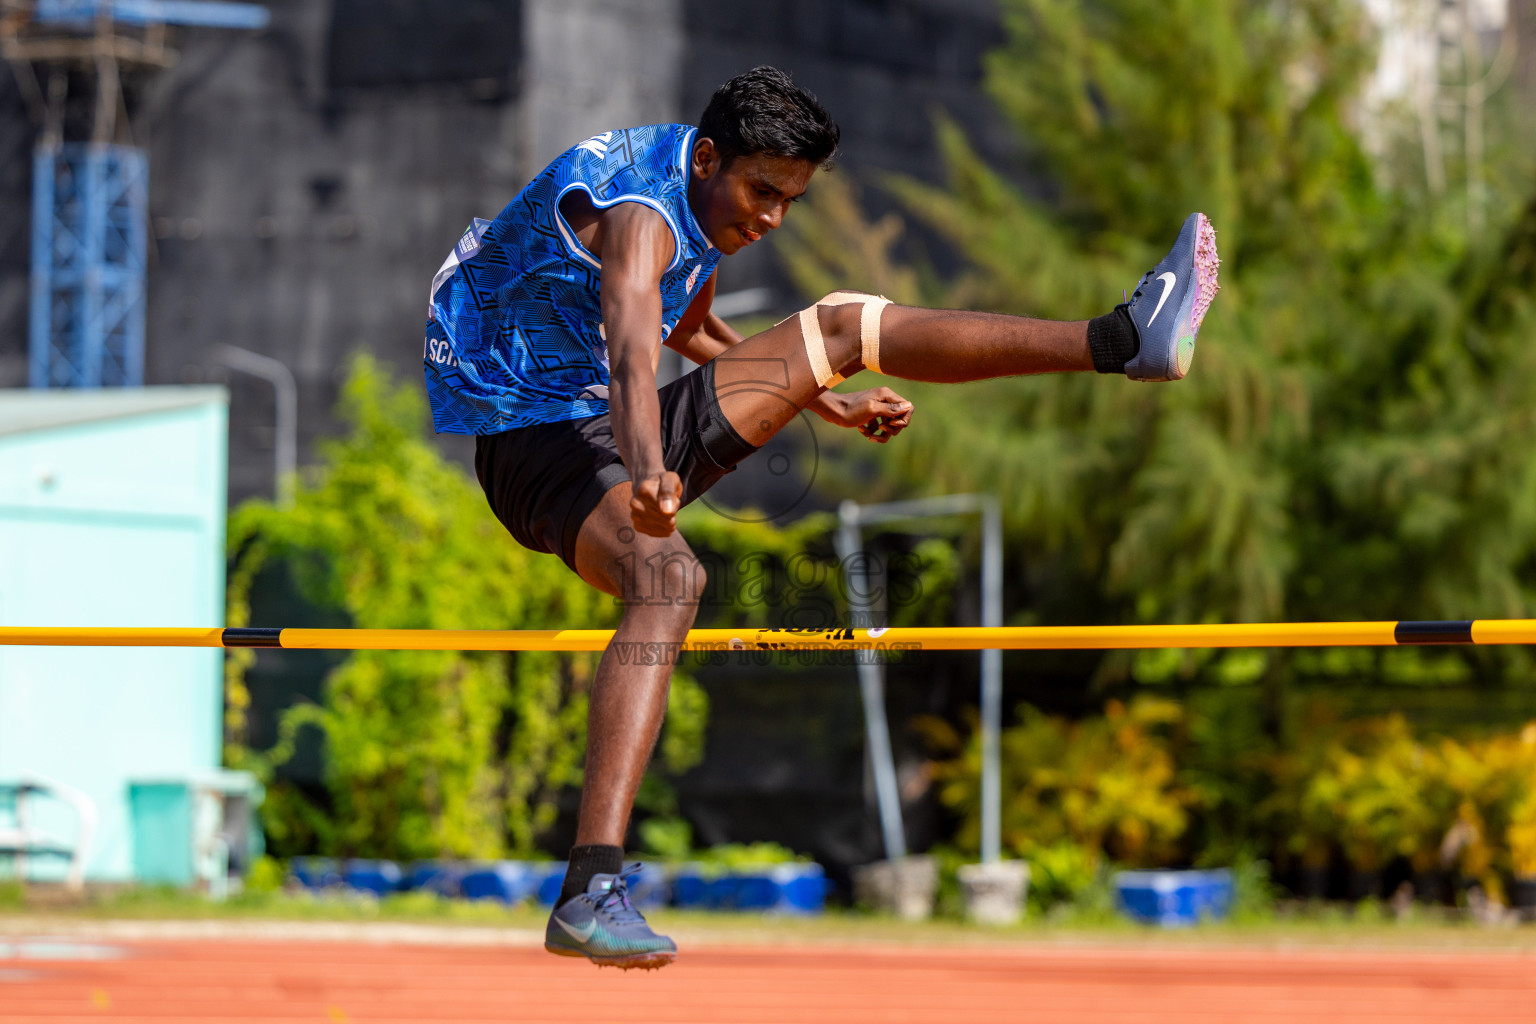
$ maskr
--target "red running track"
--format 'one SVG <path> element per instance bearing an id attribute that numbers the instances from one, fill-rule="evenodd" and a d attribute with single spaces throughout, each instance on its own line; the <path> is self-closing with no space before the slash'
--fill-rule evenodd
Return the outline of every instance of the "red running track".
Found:
<path id="1" fill-rule="evenodd" d="M 1468 953 L 1006 948 L 686 948 L 677 964 L 655 973 L 602 970 L 533 949 L 300 942 L 64 942 L 47 949 L 40 940 L 0 939 L 0 1022 L 172 1021 L 394 1024 L 398 1022 L 515 1022 L 519 1024 L 997 1024 L 1001 1022 L 1152 1024 L 1156 1022 L 1416 1024 L 1447 1021 L 1536 1022 L 1536 954 Z"/>

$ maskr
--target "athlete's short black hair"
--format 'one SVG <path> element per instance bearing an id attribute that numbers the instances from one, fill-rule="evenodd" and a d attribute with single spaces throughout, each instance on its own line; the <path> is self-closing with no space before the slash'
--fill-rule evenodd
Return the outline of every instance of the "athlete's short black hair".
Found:
<path id="1" fill-rule="evenodd" d="M 828 166 L 840 140 L 840 129 L 812 93 L 795 84 L 787 73 L 765 64 L 731 79 L 716 90 L 699 121 L 699 136 L 711 138 L 724 164 L 738 156 L 763 154 L 803 159 L 819 166 Z"/>

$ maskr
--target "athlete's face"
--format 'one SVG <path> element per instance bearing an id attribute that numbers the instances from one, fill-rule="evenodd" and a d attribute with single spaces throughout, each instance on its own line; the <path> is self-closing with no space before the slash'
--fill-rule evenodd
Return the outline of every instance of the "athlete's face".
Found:
<path id="1" fill-rule="evenodd" d="M 759 154 L 737 157 L 723 165 L 711 140 L 705 138 L 696 143 L 692 156 L 690 204 L 707 237 L 723 253 L 728 255 L 739 251 L 780 225 L 790 204 L 803 195 L 816 168 L 815 164 L 803 159 Z"/>

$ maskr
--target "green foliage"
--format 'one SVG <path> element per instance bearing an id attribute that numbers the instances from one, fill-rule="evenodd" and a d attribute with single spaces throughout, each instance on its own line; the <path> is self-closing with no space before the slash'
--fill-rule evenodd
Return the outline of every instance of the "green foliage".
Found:
<path id="1" fill-rule="evenodd" d="M 725 625 L 824 628 L 843 615 L 838 565 L 827 541 L 836 525 L 835 517 L 824 513 L 811 514 L 781 528 L 750 513 L 732 519 L 715 514 L 700 502 L 685 509 L 679 518 L 679 528 L 710 569 L 709 589 L 699 615 L 700 627 L 715 622 Z"/>
<path id="2" fill-rule="evenodd" d="M 1455 813 L 1455 796 L 1442 783 L 1444 774 L 1435 751 L 1413 738 L 1403 717 L 1395 715 L 1372 724 L 1365 741 L 1355 750 L 1338 743 L 1328 749 L 1323 765 L 1311 775 L 1302 794 L 1302 813 L 1308 819 L 1332 821 L 1334 834 L 1352 864 L 1363 871 L 1380 871 L 1394 856 L 1412 858 L 1417 869 L 1431 868 Z"/>
<path id="3" fill-rule="evenodd" d="M 1277 824 L 1290 825 L 1291 852 L 1301 854 L 1304 863 L 1323 865 L 1331 848 L 1338 847 L 1355 867 L 1378 872 L 1396 857 L 1406 858 L 1416 871 L 1452 869 L 1494 888 L 1501 873 L 1517 869 L 1525 836 L 1515 825 L 1528 794 L 1536 791 L 1536 726 L 1528 726 L 1520 733 L 1465 739 L 1417 736 L 1400 714 L 1340 725 L 1313 715 L 1314 727 L 1286 755 L 1274 757 L 1274 794 L 1261 806 L 1261 813 L 1286 808 Z"/>
<path id="4" fill-rule="evenodd" d="M 1391 186 L 1359 142 L 1360 87 L 1375 47 L 1361 6 L 1349 0 L 1291 0 L 1270 4 L 1137 0 L 1003 0 L 1007 39 L 986 60 L 986 88 L 1016 131 L 1049 194 L 1029 195 L 981 161 L 957 127 L 940 117 L 936 129 L 948 171 L 942 187 L 894 176 L 880 186 L 964 262 L 947 281 L 930 274 L 895 214 L 870 223 L 850 185 L 818 186 L 809 216 L 789 220 L 788 269 L 808 296 L 847 286 L 883 290 L 895 300 L 1075 319 L 1102 312 L 1153 263 L 1190 209 L 1211 214 L 1223 253 L 1222 281 L 1190 379 L 1167 387 L 1076 374 L 945 387 L 900 384 L 920 409 L 913 427 L 885 455 L 875 492 L 994 490 L 1007 496 L 1009 548 L 1030 553 L 1023 572 L 1010 575 L 1011 604 L 1029 603 L 1028 621 L 1215 621 L 1531 615 L 1536 603 L 1536 350 L 1527 341 L 1536 320 L 1536 204 L 1493 204 L 1490 232 L 1470 238 L 1434 199 Z M 1096 682 L 1260 684 L 1272 707 L 1287 680 L 1329 669 L 1317 655 L 1171 653 L 1106 655 Z M 1428 686 L 1530 679 L 1525 654 L 1397 651 L 1388 665 L 1371 653 L 1352 675 Z"/>
<path id="5" fill-rule="evenodd" d="M 1176 858 L 1197 794 L 1179 781 L 1170 734 L 1183 718 L 1180 709 L 1170 701 L 1141 697 L 1127 705 L 1111 701 L 1102 716 L 1069 723 L 1024 704 L 1019 710 L 1020 721 L 1001 735 L 1002 845 L 1016 854 L 1031 858 L 1036 851 L 1068 841 L 1095 856 L 1104 852 L 1120 862 L 1136 866 L 1162 866 Z M 957 844 L 967 852 L 980 849 L 980 734 L 976 729 L 955 759 L 934 766 L 942 801 L 962 818 Z M 960 742 L 946 722 L 925 718 L 920 724 L 934 746 L 956 748 Z"/>
<path id="6" fill-rule="evenodd" d="M 887 603 L 890 625 L 899 627 L 948 625 L 955 622 L 952 611 L 956 589 L 961 582 L 962 564 L 960 556 L 951 540 L 930 536 L 918 542 L 899 568 L 913 570 L 893 588 Z"/>
<path id="7" fill-rule="evenodd" d="M 592 657 L 461 652 L 363 652 L 353 654 L 327 677 L 323 705 L 296 705 L 283 716 L 278 746 L 264 755 L 244 748 L 244 713 L 249 701 L 242 681 L 251 652 L 232 655 L 227 676 L 227 762 L 256 769 L 270 782 L 272 767 L 291 756 L 297 731 L 309 725 L 324 733 L 330 809 L 316 808 L 290 787 L 270 784 L 264 819 L 275 849 L 397 857 L 495 857 L 509 850 L 527 853 L 553 819 L 558 791 L 578 783 L 585 736 L 585 691 L 595 664 Z M 321 464 L 302 485 L 291 510 L 251 501 L 231 515 L 229 619 L 234 626 L 248 622 L 250 585 L 261 568 L 282 560 L 292 568 L 306 596 L 322 607 L 340 609 L 356 627 L 470 629 L 598 626 L 616 619 L 614 604 L 572 575 L 557 559 L 518 548 L 491 515 L 478 488 L 461 469 L 444 461 L 425 439 L 424 406 L 417 387 L 392 385 L 376 362 L 361 356 L 354 364 L 338 410 L 350 432 L 324 446 Z M 701 704 L 680 686 L 682 739 L 669 735 L 668 760 L 679 764 L 698 737 Z"/>
<path id="8" fill-rule="evenodd" d="M 1374 204 L 1371 170 L 1345 119 L 1372 56 L 1361 9 L 1355 4 L 1313 0 L 1254 6 L 1187 0 L 1171 3 L 1131 0 L 1085 6 L 1061 0 L 1012 0 L 1003 4 L 1008 38 L 987 60 L 987 89 L 1008 118 L 1024 129 L 1041 166 L 1063 185 L 1058 219 L 1095 241 L 1098 253 L 1131 253 L 1194 209 L 1204 209 L 1222 226 L 1229 257 L 1248 264 L 1276 258 L 1292 267 L 1321 246 L 1355 243 L 1354 222 Z M 1042 265 L 1054 254 L 1040 251 Z"/>
<path id="9" fill-rule="evenodd" d="M 710 872 L 756 869 L 790 863 L 809 862 L 810 858 L 773 842 L 716 845 L 703 850 L 694 850 L 692 828 L 681 818 L 656 816 L 643 821 L 638 828 L 644 854 L 654 860 L 673 864 L 686 862 Z"/>
<path id="10" fill-rule="evenodd" d="M 1233 879 L 1233 894 L 1230 915 L 1235 924 L 1245 924 L 1265 922 L 1274 920 L 1276 903 L 1281 894 L 1280 888 L 1273 882 L 1269 863 L 1252 855 L 1250 851 L 1244 850 L 1224 862 L 1231 872 Z"/>
<path id="11" fill-rule="evenodd" d="M 657 816 L 643 821 L 638 828 L 642 851 L 650 858 L 666 862 L 680 862 L 688 859 L 692 851 L 693 843 L 692 829 L 684 819 L 676 817 L 661 817 Z"/>
<path id="12" fill-rule="evenodd" d="M 1027 893 L 1027 903 L 1030 910 L 1037 913 L 1046 913 L 1059 905 L 1083 905 L 1092 902 L 1091 894 L 1104 884 L 1103 875 L 1106 867 L 1099 852 L 1072 840 L 1060 840 L 1050 843 L 1036 845 L 1029 858 L 1030 872 Z"/>
<path id="13" fill-rule="evenodd" d="M 1107 858 L 1127 866 L 1162 867 L 1194 864 L 1234 869 L 1244 916 L 1263 917 L 1274 902 L 1269 863 L 1324 867 L 1338 851 L 1359 871 L 1380 872 L 1401 858 L 1416 872 L 1453 871 L 1499 893 L 1506 875 L 1529 873 L 1536 853 L 1536 722 L 1518 731 L 1460 738 L 1416 732 L 1401 714 L 1344 721 L 1327 700 L 1296 701 L 1284 731 L 1293 739 L 1278 744 L 1235 710 L 1241 703 L 1207 695 L 1184 706 L 1142 696 L 1125 706 L 1111 700 L 1102 715 L 1068 723 L 1025 705 L 1002 737 L 1003 846 L 1031 863 L 1030 904 L 1038 910 L 1093 899 Z M 979 834 L 979 732 L 962 740 L 946 722 L 921 718 L 917 726 L 943 760 L 932 766 L 941 801 L 961 819 L 957 839 L 960 855 L 975 856 Z"/>
<path id="14" fill-rule="evenodd" d="M 1322 773 L 1335 750 L 1348 750 L 1357 745 L 1361 726 L 1352 728 L 1341 725 L 1326 702 L 1310 701 L 1303 706 L 1290 732 L 1296 741 L 1276 750 L 1271 744 L 1257 748 L 1260 772 L 1268 777 L 1260 781 L 1262 796 L 1253 803 L 1252 825 L 1270 838 L 1277 859 L 1285 861 L 1296 859 L 1306 867 L 1321 868 L 1328 865 L 1336 835 L 1336 819 L 1331 809 L 1317 801 L 1304 799 L 1310 781 Z"/>
<path id="15" fill-rule="evenodd" d="M 1442 859 L 1448 856 L 1463 875 L 1480 880 L 1488 892 L 1500 891 L 1499 875 L 1507 871 L 1521 873 L 1531 851 L 1525 841 L 1530 837 L 1518 827 L 1536 790 L 1536 723 L 1529 723 L 1517 734 L 1500 734 L 1467 743 L 1442 738 L 1437 747 L 1444 778 L 1443 783 L 1455 797 L 1455 818 L 1441 847 Z"/>
<path id="16" fill-rule="evenodd" d="M 1263 711 L 1249 689 L 1224 687 L 1195 690 L 1184 701 L 1185 714 L 1175 745 L 1180 780 L 1195 795 L 1191 805 L 1197 809 L 1182 845 L 1201 863 L 1224 867 L 1247 857 L 1254 847 L 1270 849 L 1278 836 L 1289 834 L 1289 829 L 1277 827 L 1260 809 L 1272 793 L 1277 750 L 1266 727 Z"/>
<path id="17" fill-rule="evenodd" d="M 810 858 L 774 842 L 758 842 L 742 844 L 722 844 L 714 846 L 694 855 L 693 861 L 708 869 L 726 871 L 763 868 L 783 864 L 810 862 Z"/>
<path id="18" fill-rule="evenodd" d="M 263 855 L 252 864 L 244 879 L 243 892 L 254 894 L 265 894 L 283 890 L 286 874 L 283 865 L 273 857 Z"/>
<path id="19" fill-rule="evenodd" d="M 779 626 L 794 628 L 824 628 L 847 622 L 847 598 L 840 564 L 830 541 L 837 524 L 834 515 L 815 512 L 782 527 L 752 520 L 750 514 L 737 519 L 720 516 L 696 503 L 680 515 L 680 528 L 710 569 L 709 587 L 698 625 Z M 951 539 L 927 536 L 907 548 L 899 543 L 882 545 L 874 535 L 866 538 L 866 550 L 885 561 L 887 571 L 886 608 L 891 626 L 922 626 L 952 623 L 954 593 L 962 577 L 963 561 Z"/>
<path id="20" fill-rule="evenodd" d="M 1519 877 L 1528 878 L 1536 877 L 1536 789 L 1523 798 L 1513 810 L 1510 823 L 1506 831 L 1506 840 L 1510 850 L 1512 871 Z"/>

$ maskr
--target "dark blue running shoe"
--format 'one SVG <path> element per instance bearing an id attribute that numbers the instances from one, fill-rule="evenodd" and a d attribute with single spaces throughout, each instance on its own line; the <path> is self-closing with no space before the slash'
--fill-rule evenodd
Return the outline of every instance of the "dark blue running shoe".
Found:
<path id="1" fill-rule="evenodd" d="M 1128 310 L 1141 343 L 1138 355 L 1127 363 L 1124 371 L 1129 378 L 1146 381 L 1178 380 L 1186 375 L 1192 361 L 1196 336 L 1208 308 L 1218 289 L 1217 272 L 1219 264 L 1213 227 L 1203 213 L 1193 213 L 1187 218 L 1175 243 L 1168 255 L 1142 278 L 1130 300 Z"/>
<path id="2" fill-rule="evenodd" d="M 551 915 L 546 930 L 545 949 L 557 955 L 586 958 L 601 966 L 614 966 L 624 969 L 657 969 L 676 960 L 677 947 L 671 939 L 654 933 L 641 914 L 628 900 L 628 880 L 639 871 L 641 864 L 628 865 L 619 875 L 599 874 L 591 879 L 586 892 L 557 907 Z"/>

